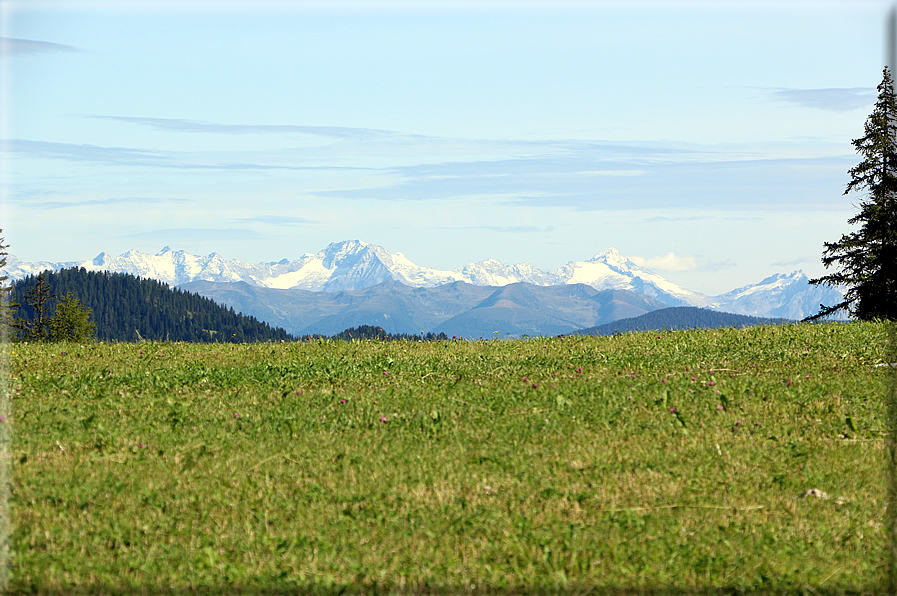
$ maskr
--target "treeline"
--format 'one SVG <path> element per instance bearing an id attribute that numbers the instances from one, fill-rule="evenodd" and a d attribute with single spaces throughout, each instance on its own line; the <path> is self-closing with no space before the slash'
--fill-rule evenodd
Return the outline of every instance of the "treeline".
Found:
<path id="1" fill-rule="evenodd" d="M 185 292 L 158 281 L 121 273 L 87 271 L 81 267 L 55 271 L 45 271 L 41 275 L 51 294 L 60 298 L 70 292 L 79 299 L 84 307 L 91 310 L 91 319 L 95 323 L 97 339 L 103 341 L 120 341 L 153 340 L 199 342 L 237 342 L 294 341 L 294 337 L 281 328 L 275 328 L 250 316 L 245 316 L 197 294 Z M 19 304 L 10 315 L 25 321 L 33 321 L 37 313 L 25 300 L 30 288 L 33 293 L 38 283 L 38 276 L 30 276 L 15 283 L 11 295 L 13 304 Z M 50 301 L 49 316 L 54 315 L 55 301 Z"/>
<path id="2" fill-rule="evenodd" d="M 420 335 L 398 334 L 393 334 L 385 332 L 383 328 L 367 325 L 349 328 L 328 338 L 331 339 L 347 341 L 356 340 L 404 341 L 445 341 L 449 339 L 445 333 L 435 334 L 431 332 Z M 316 339 L 325 339 L 325 336 L 317 335 L 306 335 L 301 338 L 304 341 Z"/>

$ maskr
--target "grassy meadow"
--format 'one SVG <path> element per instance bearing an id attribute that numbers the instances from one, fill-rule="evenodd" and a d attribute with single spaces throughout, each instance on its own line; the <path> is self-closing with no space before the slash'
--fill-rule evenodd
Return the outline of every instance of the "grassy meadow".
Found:
<path id="1" fill-rule="evenodd" d="M 11 482 L 10 592 L 37 593 L 471 593 L 548 592 L 571 593 L 787 593 L 828 594 L 880 592 L 887 574 L 885 432 L 890 369 L 875 367 L 889 356 L 888 327 L 878 323 L 854 323 L 479 342 L 335 342 L 205 345 L 179 343 L 7 344 L 10 384 Z M 810 488 L 826 494 L 802 498 Z"/>

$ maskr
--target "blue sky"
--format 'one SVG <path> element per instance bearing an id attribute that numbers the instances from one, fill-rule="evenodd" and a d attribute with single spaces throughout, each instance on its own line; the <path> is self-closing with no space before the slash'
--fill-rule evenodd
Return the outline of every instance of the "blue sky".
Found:
<path id="1" fill-rule="evenodd" d="M 491 257 L 550 270 L 613 247 L 687 288 L 715 295 L 777 273 L 802 269 L 810 276 L 821 275 L 821 244 L 845 233 L 859 196 L 843 196 L 849 169 L 860 160 L 849 142 L 862 135 L 884 64 L 884 21 L 891 2 L 865 0 L 661 2 L 494 2 L 276 1 L 262 2 L 0 1 L 2 224 L 11 253 L 26 261 L 91 259 L 99 253 L 157 252 L 164 246 L 256 262 L 292 259 L 340 240 L 361 239 L 404 254 L 419 265 L 448 269 Z"/>

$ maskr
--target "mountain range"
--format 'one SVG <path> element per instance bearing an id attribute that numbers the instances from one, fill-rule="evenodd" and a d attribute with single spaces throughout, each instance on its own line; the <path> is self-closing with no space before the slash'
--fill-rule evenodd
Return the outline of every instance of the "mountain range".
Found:
<path id="1" fill-rule="evenodd" d="M 245 282 L 219 283 L 199 280 L 179 286 L 184 290 L 198 294 L 264 321 L 273 326 L 282 327 L 294 335 L 333 335 L 347 328 L 365 325 L 380 326 L 389 334 L 412 334 L 433 333 L 478 338 L 559 335 L 664 308 L 665 304 L 644 295 L 624 290 L 597 290 L 585 284 L 570 284 L 558 286 L 538 286 L 522 282 L 503 286 L 477 286 L 461 281 L 428 288 L 414 288 L 395 281 L 388 281 L 365 289 L 334 292 L 312 292 L 305 290 L 284 290 L 251 286 Z"/>
<path id="2" fill-rule="evenodd" d="M 375 245 L 356 240 L 333 243 L 317 253 L 308 253 L 294 260 L 253 264 L 223 258 L 216 253 L 202 257 L 164 247 L 156 256 L 132 250 L 115 257 L 103 252 L 90 261 L 24 263 L 10 254 L 4 272 L 14 281 L 42 271 L 76 267 L 92 271 L 113 271 L 155 279 L 202 295 L 295 333 L 333 333 L 354 325 L 384 324 L 368 317 L 388 315 L 404 321 L 392 331 L 416 333 L 437 329 L 455 316 L 454 329 L 485 330 L 495 320 L 509 321 L 511 316 L 528 318 L 545 333 L 575 324 L 588 327 L 612 321 L 603 314 L 561 316 L 561 311 L 584 312 L 576 300 L 595 301 L 586 289 L 632 293 L 642 298 L 612 294 L 622 310 L 611 315 L 617 318 L 636 316 L 662 307 L 693 306 L 757 317 L 799 319 L 817 312 L 820 305 L 842 301 L 841 292 L 825 286 L 811 286 L 802 271 L 775 275 L 715 297 L 687 290 L 638 265 L 611 247 L 585 261 L 571 261 L 554 272 L 544 272 L 527 263 L 506 265 L 492 258 L 447 271 L 418 266 L 401 254 Z M 422 311 L 411 307 L 409 301 L 421 300 L 436 313 L 420 319 Z M 654 300 L 626 313 L 623 305 L 646 299 Z M 345 309 L 332 310 L 341 299 L 344 307 L 353 304 L 357 315 L 347 316 Z M 406 303 L 406 316 L 388 305 Z M 339 326 L 354 317 L 357 321 L 336 329 L 326 319 Z M 311 316 L 311 312 L 321 314 L 321 321 Z M 558 301 L 574 301 L 563 307 Z M 524 316 L 521 306 L 532 311 Z M 513 328 L 526 328 L 522 321 Z"/>

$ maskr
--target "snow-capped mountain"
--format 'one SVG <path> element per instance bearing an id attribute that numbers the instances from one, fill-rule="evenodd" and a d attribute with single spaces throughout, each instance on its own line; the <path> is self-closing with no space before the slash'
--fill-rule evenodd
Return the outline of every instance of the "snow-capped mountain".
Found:
<path id="1" fill-rule="evenodd" d="M 842 294 L 835 289 L 823 286 L 812 286 L 801 270 L 788 274 L 779 274 L 771 276 L 756 284 L 748 285 L 715 297 L 709 306 L 715 309 L 744 315 L 791 319 L 800 319 L 819 311 L 820 304 L 834 305 L 844 300 Z"/>
<path id="2" fill-rule="evenodd" d="M 555 273 L 560 283 L 584 283 L 600 290 L 609 289 L 629 290 L 647 295 L 671 306 L 708 306 L 712 300 L 705 295 L 687 290 L 638 265 L 618 252 L 615 248 L 611 248 L 584 262 L 570 262 Z"/>
<path id="3" fill-rule="evenodd" d="M 646 295 L 670 306 L 700 306 L 747 315 L 798 319 L 817 312 L 820 303 L 833 304 L 842 301 L 841 294 L 832 288 L 810 286 L 802 272 L 775 275 L 756 284 L 745 286 L 719 296 L 711 297 L 685 289 L 638 265 L 611 247 L 586 261 L 572 261 L 553 272 L 544 272 L 527 263 L 506 266 L 496 259 L 489 259 L 447 271 L 418 266 L 401 253 L 391 253 L 384 248 L 356 240 L 333 243 L 316 254 L 308 253 L 295 260 L 253 264 L 224 259 L 216 253 L 202 257 L 164 247 L 156 256 L 132 250 L 117 257 L 102 253 L 90 261 L 24 263 L 10 255 L 4 272 L 14 281 L 49 269 L 81 267 L 87 270 L 127 273 L 177 286 L 193 281 L 232 282 L 242 281 L 251 285 L 277 289 L 296 289 L 331 292 L 362 289 L 392 280 L 413 287 L 433 287 L 459 281 L 479 286 L 502 286 L 522 282 L 543 286 L 584 283 L 599 290 L 630 290 Z"/>

